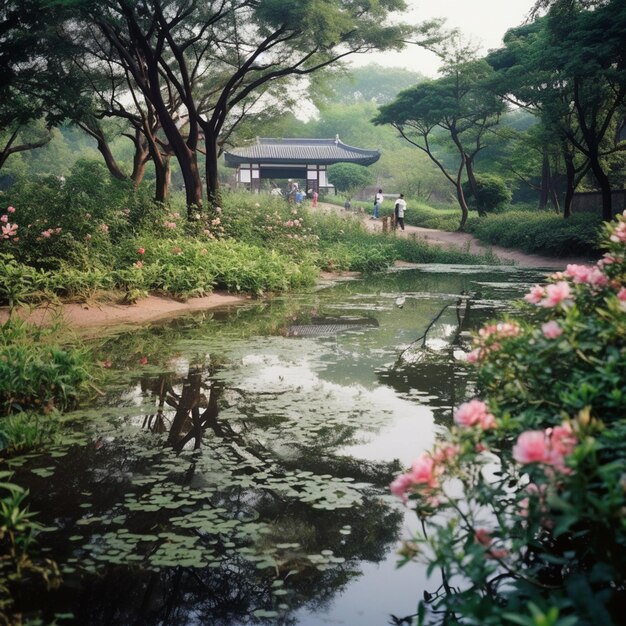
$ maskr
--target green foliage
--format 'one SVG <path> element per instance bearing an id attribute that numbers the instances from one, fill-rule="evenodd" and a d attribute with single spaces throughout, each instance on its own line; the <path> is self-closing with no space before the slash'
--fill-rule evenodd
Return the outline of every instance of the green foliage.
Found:
<path id="1" fill-rule="evenodd" d="M 19 321 L 10 321 L 4 324 L 0 338 L 0 416 L 23 411 L 33 410 L 50 412 L 55 408 L 63 410 L 76 406 L 78 400 L 87 393 L 92 377 L 90 370 L 90 358 L 85 349 L 59 346 L 54 339 L 58 328 L 38 329 Z"/>
<path id="2" fill-rule="evenodd" d="M 601 221 L 598 216 L 587 214 L 576 214 L 566 220 L 561 216 L 545 212 L 507 211 L 506 213 L 488 216 L 482 219 L 468 222 L 468 230 L 484 242 L 512 248 L 522 249 L 526 252 L 558 256 L 579 255 L 593 255 L 599 251 L 599 234 Z"/>
<path id="3" fill-rule="evenodd" d="M 0 304 L 8 304 L 11 313 L 15 307 L 38 299 L 42 292 L 47 286 L 47 280 L 48 276 L 45 272 L 17 262 L 14 256 L 8 253 L 0 253 Z"/>
<path id="4" fill-rule="evenodd" d="M 474 400 L 461 406 L 455 414 L 456 425 L 447 440 L 415 461 L 412 470 L 393 483 L 393 491 L 414 500 L 424 528 L 402 549 L 406 561 L 420 556 L 428 562 L 428 572 L 442 571 L 444 586 L 420 603 L 423 620 L 430 611 L 455 615 L 458 623 L 525 626 L 621 623 L 626 557 L 626 532 L 622 523 L 626 469 L 626 260 L 626 220 L 622 217 L 605 231 L 604 244 L 609 250 L 596 266 L 572 266 L 550 278 L 548 287 L 535 286 L 526 297 L 528 322 L 507 321 L 491 324 L 480 330 L 468 360 L 479 365 L 478 388 L 486 401 Z M 452 489 L 447 488 L 448 481 L 459 483 Z M 447 581 L 455 581 L 454 591 Z"/>
<path id="5" fill-rule="evenodd" d="M 0 618 L 6 623 L 17 624 L 17 621 L 10 621 L 8 616 L 12 607 L 15 588 L 30 574 L 34 574 L 42 579 L 49 588 L 59 586 L 61 579 L 57 564 L 47 559 L 34 559 L 31 554 L 37 534 L 44 528 L 34 520 L 35 515 L 29 511 L 26 501 L 29 492 L 10 481 L 12 474 L 3 470 L 0 474 L 0 525 Z"/>
<path id="6" fill-rule="evenodd" d="M 58 422 L 48 415 L 44 417 L 38 414 L 29 412 L 22 412 L 0 419 L 0 452 L 6 451 L 10 453 L 33 449 L 49 442 L 57 429 Z"/>
<path id="7" fill-rule="evenodd" d="M 481 216 L 504 209 L 511 201 L 512 195 L 510 190 L 502 179 L 493 175 L 484 174 L 476 177 L 476 198 L 468 181 L 463 186 L 464 193 L 470 209 L 476 209 Z"/>
<path id="8" fill-rule="evenodd" d="M 366 167 L 351 163 L 336 163 L 328 167 L 328 177 L 330 182 L 341 192 L 348 192 L 350 196 L 356 191 L 368 185 L 372 180 L 372 174 Z"/>

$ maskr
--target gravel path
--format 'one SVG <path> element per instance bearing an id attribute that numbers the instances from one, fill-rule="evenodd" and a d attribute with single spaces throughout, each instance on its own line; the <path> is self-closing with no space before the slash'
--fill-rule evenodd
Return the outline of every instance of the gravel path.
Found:
<path id="1" fill-rule="evenodd" d="M 519 267 L 532 268 L 541 268 L 563 270 L 569 263 L 584 264 L 589 264 L 593 259 L 581 257 L 565 257 L 561 258 L 530 254 L 519 251 L 481 243 L 478 239 L 469 233 L 459 232 L 451 232 L 406 225 L 405 231 L 397 230 L 396 235 L 402 237 L 414 237 L 419 240 L 423 240 L 431 244 L 460 249 L 477 254 L 483 254 L 490 251 L 502 260 L 509 260 Z M 318 210 L 326 212 L 332 212 L 362 219 L 366 227 L 372 232 L 382 232 L 382 219 L 372 220 L 369 215 L 346 211 L 342 208 L 335 205 L 324 203 L 318 203 Z"/>

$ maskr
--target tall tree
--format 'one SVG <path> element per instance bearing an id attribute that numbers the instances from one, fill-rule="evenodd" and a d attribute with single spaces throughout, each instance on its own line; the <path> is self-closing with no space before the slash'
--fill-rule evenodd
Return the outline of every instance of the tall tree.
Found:
<path id="1" fill-rule="evenodd" d="M 489 65 L 483 60 L 455 60 L 447 65 L 441 78 L 423 82 L 400 93 L 394 102 L 382 107 L 374 120 L 374 124 L 391 124 L 405 140 L 424 152 L 437 166 L 448 181 L 453 185 L 461 211 L 460 230 L 464 228 L 468 215 L 468 207 L 463 190 L 463 183 L 466 175 L 474 195 L 478 195 L 474 171 L 475 156 L 486 146 L 486 132 L 495 125 L 504 109 L 502 100 L 485 87 L 492 71 Z M 458 156 L 455 166 L 449 167 L 437 153 L 434 145 L 440 140 L 445 140 Z"/>
<path id="2" fill-rule="evenodd" d="M 45 25 L 45 17 L 41 15 L 30 16 L 19 0 L 6 0 L 0 6 L 0 169 L 11 155 L 40 147 L 49 142 L 52 135 L 39 124 L 32 125 L 31 123 L 42 118 L 44 111 L 44 103 L 38 98 L 25 96 L 20 89 L 21 84 L 40 69 L 41 63 L 39 57 L 41 50 L 37 34 Z M 29 23 L 30 29 L 19 28 L 24 23 Z"/>
<path id="3" fill-rule="evenodd" d="M 203 194 L 197 154 L 203 142 L 206 155 L 205 177 L 209 202 L 213 205 L 218 201 L 219 189 L 217 159 L 224 132 L 233 126 L 228 121 L 240 116 L 245 107 L 258 98 L 258 94 L 280 81 L 311 74 L 350 55 L 375 49 L 398 48 L 410 29 L 404 26 L 386 26 L 386 18 L 390 12 L 405 8 L 404 0 L 389 0 L 345 2 L 338 0 L 213 0 L 206 2 L 195 0 L 111 0 L 105 3 L 92 0 L 37 0 L 41 4 L 54 4 L 65 19 L 65 35 L 80 44 L 103 64 L 113 62 L 122 67 L 129 81 L 153 107 L 170 150 L 178 161 L 185 184 L 190 215 L 202 204 Z M 264 106 L 279 106 L 280 102 L 269 93 Z"/>
<path id="4" fill-rule="evenodd" d="M 623 33 L 626 26 L 626 8 L 621 1 L 612 0 L 593 10 L 582 9 L 578 2 L 555 2 L 546 16 L 529 25 L 509 31 L 505 37 L 505 47 L 489 55 L 488 59 L 498 71 L 498 88 L 513 97 L 519 103 L 537 112 L 548 134 L 552 135 L 561 152 L 566 169 L 567 183 L 564 214 L 568 216 L 574 189 L 588 170 L 592 171 L 602 194 L 603 218 L 612 219 L 611 186 L 607 173 L 606 158 L 625 147 L 614 130 L 623 118 L 626 93 L 626 51 L 623 44 Z"/>

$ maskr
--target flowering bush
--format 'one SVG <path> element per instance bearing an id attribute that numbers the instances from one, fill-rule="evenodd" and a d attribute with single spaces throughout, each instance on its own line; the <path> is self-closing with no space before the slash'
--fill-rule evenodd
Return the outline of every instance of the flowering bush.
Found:
<path id="1" fill-rule="evenodd" d="M 478 386 L 485 400 L 474 399 L 458 408 L 449 440 L 417 459 L 410 471 L 398 477 L 391 485 L 392 492 L 413 505 L 422 522 L 423 531 L 403 546 L 404 561 L 421 560 L 441 572 L 443 584 L 435 593 L 425 592 L 418 611 L 419 623 L 456 623 L 490 625 L 555 626 L 623 623 L 626 586 L 626 214 L 605 229 L 607 252 L 595 266 L 569 265 L 565 271 L 553 275 L 546 286 L 535 285 L 525 298 L 528 322 L 505 321 L 482 328 L 467 361 L 479 365 Z"/>

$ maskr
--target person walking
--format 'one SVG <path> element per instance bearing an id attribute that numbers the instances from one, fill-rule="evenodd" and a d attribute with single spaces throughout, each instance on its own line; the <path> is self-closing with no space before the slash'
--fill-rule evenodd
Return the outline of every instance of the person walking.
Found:
<path id="1" fill-rule="evenodd" d="M 400 195 L 395 204 L 395 211 L 396 225 L 399 225 L 404 232 L 405 229 L 404 220 L 404 216 L 407 205 L 403 194 Z"/>
<path id="2" fill-rule="evenodd" d="M 381 207 L 384 198 L 383 194 L 382 189 L 378 189 L 378 193 L 375 194 L 374 207 L 373 219 L 378 219 L 379 217 L 379 211 Z"/>

